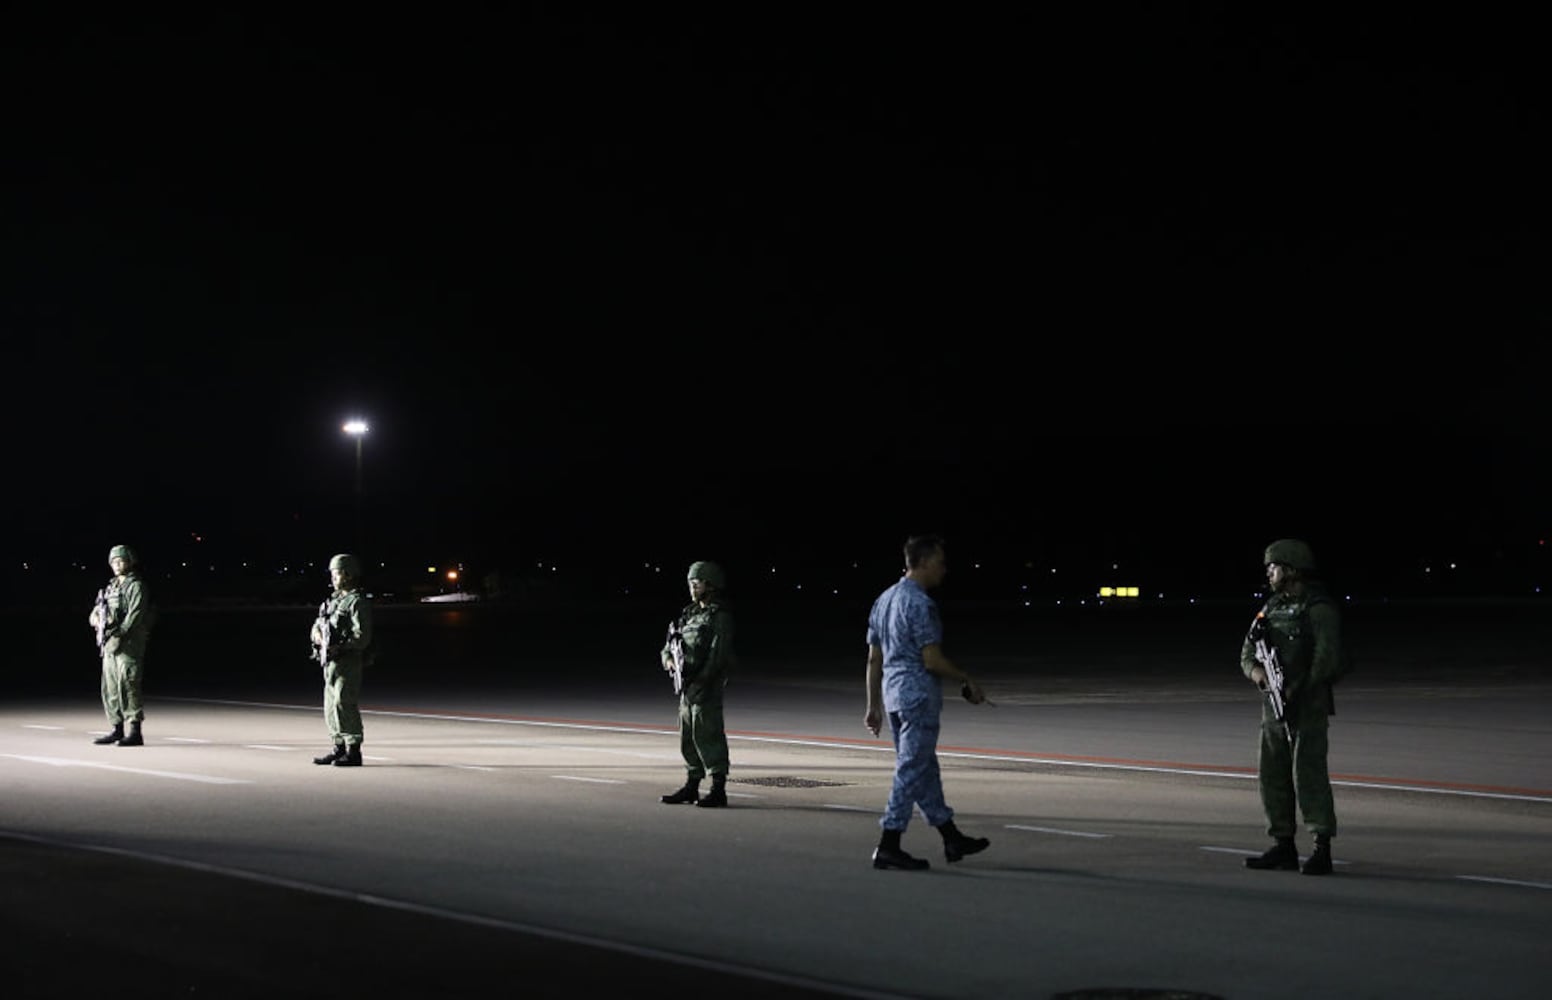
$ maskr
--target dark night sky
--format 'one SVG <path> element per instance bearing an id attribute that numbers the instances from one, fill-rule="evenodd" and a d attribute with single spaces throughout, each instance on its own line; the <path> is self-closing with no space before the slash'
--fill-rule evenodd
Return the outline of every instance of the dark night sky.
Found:
<path id="1" fill-rule="evenodd" d="M 504 559 L 583 542 L 668 555 L 894 547 L 907 530 L 940 529 L 989 550 L 1095 540 L 1109 551 L 1167 539 L 1154 558 L 1187 559 L 1202 547 L 1240 558 L 1277 534 L 1302 533 L 1343 549 L 1349 566 L 1406 552 L 1419 534 L 1485 550 L 1519 546 L 1546 532 L 1548 117 L 1540 37 L 1507 13 L 1311 10 L 1271 17 L 1226 5 L 1103 5 L 1079 14 L 969 6 L 933 19 L 900 7 L 696 7 L 628 13 L 521 4 L 433 13 L 88 15 L 9 9 L 0 42 L 6 103 L 0 320 L 6 333 L 9 562 L 90 555 L 121 538 L 180 539 L 197 529 L 215 545 L 336 549 L 352 495 L 354 453 L 339 424 L 358 412 L 373 423 L 364 449 L 367 508 L 381 550 L 414 560 L 496 549 Z"/>

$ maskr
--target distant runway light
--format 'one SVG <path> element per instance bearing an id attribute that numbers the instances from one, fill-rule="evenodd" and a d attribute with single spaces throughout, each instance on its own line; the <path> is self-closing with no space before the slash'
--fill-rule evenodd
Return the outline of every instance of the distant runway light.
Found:
<path id="1" fill-rule="evenodd" d="M 365 421 L 358 419 L 353 419 L 346 422 L 343 426 L 342 430 L 346 433 L 359 436 L 368 432 L 368 426 Z"/>

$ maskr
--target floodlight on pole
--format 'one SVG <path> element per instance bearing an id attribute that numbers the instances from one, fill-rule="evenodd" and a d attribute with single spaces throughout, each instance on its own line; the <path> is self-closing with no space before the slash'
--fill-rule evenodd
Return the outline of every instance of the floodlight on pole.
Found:
<path id="1" fill-rule="evenodd" d="M 355 483 L 355 495 L 356 547 L 359 553 L 361 542 L 361 527 L 362 469 L 362 450 L 363 440 L 369 428 L 364 420 L 354 417 L 344 424 L 342 430 L 355 438 L 356 448 Z"/>

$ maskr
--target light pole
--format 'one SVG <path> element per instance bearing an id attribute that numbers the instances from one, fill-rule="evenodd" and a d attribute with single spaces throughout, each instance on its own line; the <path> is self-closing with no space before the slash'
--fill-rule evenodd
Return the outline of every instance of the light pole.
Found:
<path id="1" fill-rule="evenodd" d="M 358 558 L 362 558 L 360 553 L 362 540 L 361 533 L 362 473 L 362 457 L 363 439 L 369 428 L 365 421 L 358 418 L 347 421 L 343 426 L 343 431 L 355 438 L 356 450 L 355 479 L 355 546 Z"/>

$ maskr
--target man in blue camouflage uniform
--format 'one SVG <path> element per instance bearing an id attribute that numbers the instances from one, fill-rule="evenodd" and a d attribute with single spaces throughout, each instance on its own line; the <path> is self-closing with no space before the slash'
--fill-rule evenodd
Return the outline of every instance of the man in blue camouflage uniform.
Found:
<path id="1" fill-rule="evenodd" d="M 664 671 L 680 672 L 679 730 L 680 748 L 688 772 L 684 786 L 659 798 L 664 804 L 693 804 L 699 807 L 724 807 L 728 804 L 725 787 L 729 766 L 729 749 L 724 727 L 723 692 L 730 671 L 736 664 L 733 615 L 723 594 L 726 584 L 724 573 L 716 563 L 698 560 L 689 567 L 687 579 L 691 600 L 670 626 L 670 634 L 660 654 Z M 699 783 L 710 774 L 713 789 L 704 797 L 699 796 Z"/>
<path id="2" fill-rule="evenodd" d="M 936 603 L 928 594 L 946 576 L 946 558 L 941 537 L 929 535 L 912 537 L 904 544 L 905 570 L 903 578 L 883 592 L 872 605 L 867 632 L 866 704 L 865 727 L 876 736 L 880 732 L 883 714 L 887 712 L 896 759 L 892 788 L 880 825 L 883 832 L 871 858 L 876 869 L 929 869 L 929 861 L 911 856 L 901 846 L 901 838 L 917 805 L 942 837 L 946 860 L 951 863 L 989 847 L 989 839 L 967 837 L 954 826 L 952 809 L 945 803 L 937 754 L 944 680 L 960 686 L 965 698 L 974 705 L 986 702 L 980 686 L 947 658 L 942 649 L 942 628 Z"/>
<path id="3" fill-rule="evenodd" d="M 1285 725 L 1277 720 L 1269 699 L 1264 697 L 1258 759 L 1260 793 L 1273 846 L 1259 856 L 1244 859 L 1246 866 L 1254 869 L 1299 870 L 1308 875 L 1326 875 L 1332 871 L 1330 841 L 1338 829 L 1327 764 L 1329 716 L 1335 712 L 1332 686 L 1343 671 L 1339 607 L 1325 585 L 1316 576 L 1316 563 L 1310 546 L 1298 539 L 1278 539 L 1265 548 L 1264 562 L 1271 593 L 1263 608 L 1267 643 L 1275 651 L 1284 679 Z M 1264 691 L 1268 674 L 1256 657 L 1255 638 L 1248 634 L 1241 647 L 1240 666 L 1245 676 Z M 1301 866 L 1295 842 L 1298 808 L 1314 840 L 1314 849 Z"/>
<path id="4" fill-rule="evenodd" d="M 142 681 L 148 639 L 156 614 L 138 569 L 136 556 L 127 545 L 115 545 L 110 549 L 109 564 L 114 574 L 89 616 L 89 624 L 95 630 L 100 628 L 103 639 L 101 692 L 103 705 L 112 730 L 92 742 L 103 745 L 114 744 L 126 747 L 143 745 Z"/>
<path id="5" fill-rule="evenodd" d="M 318 658 L 323 659 L 324 701 L 324 718 L 333 741 L 332 751 L 314 759 L 315 765 L 361 766 L 364 729 L 359 707 L 359 693 L 372 639 L 372 602 L 361 590 L 360 561 L 354 555 L 338 554 L 331 558 L 329 568 L 333 591 L 321 606 L 311 631 L 311 641 Z"/>

